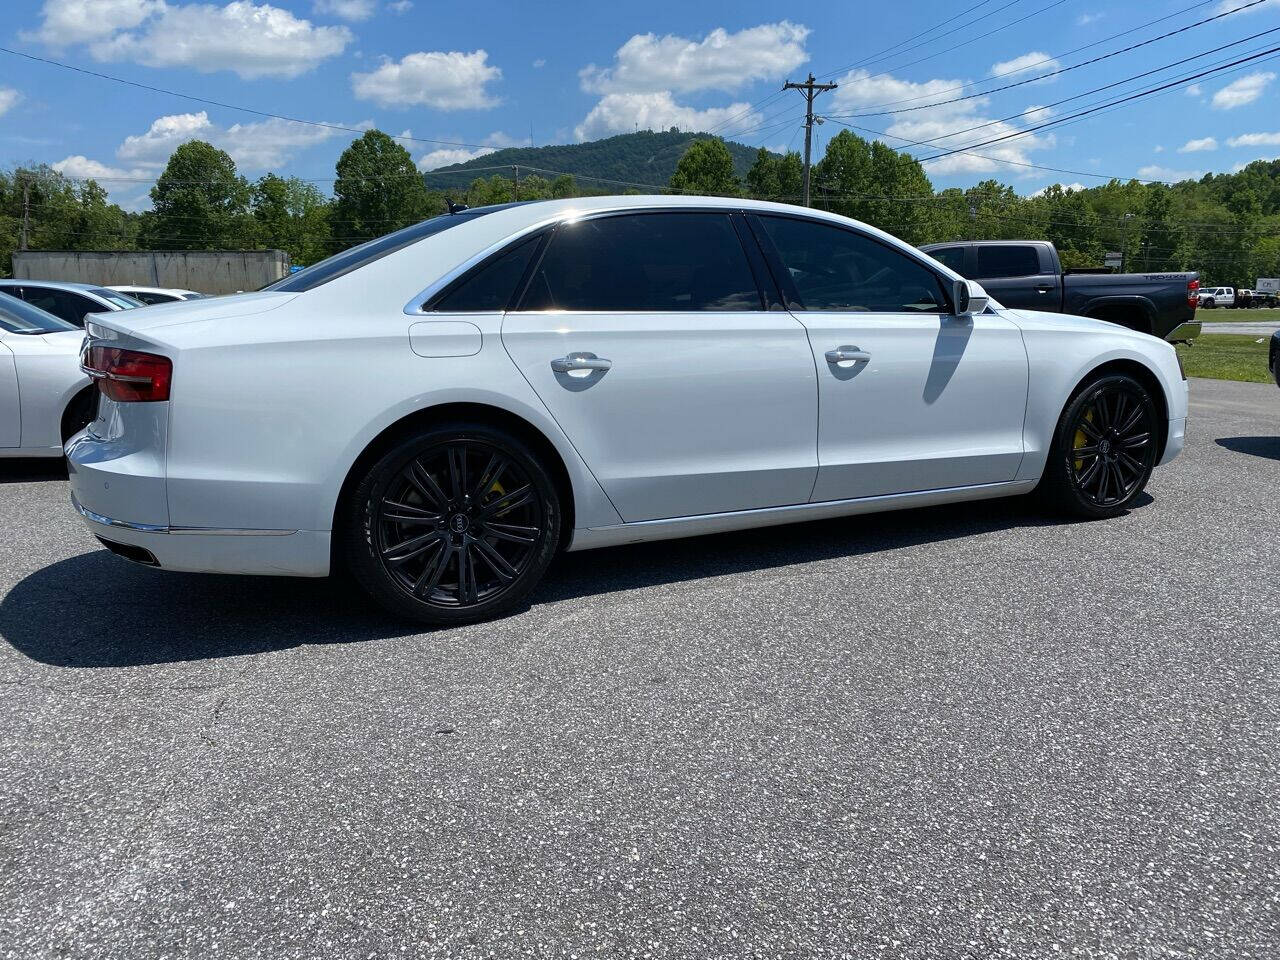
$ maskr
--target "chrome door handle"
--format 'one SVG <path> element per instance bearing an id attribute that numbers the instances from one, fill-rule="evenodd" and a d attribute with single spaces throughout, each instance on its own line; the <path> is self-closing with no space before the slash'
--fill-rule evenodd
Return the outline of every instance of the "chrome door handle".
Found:
<path id="1" fill-rule="evenodd" d="M 550 365 L 553 371 L 559 373 L 567 373 L 580 370 L 591 371 L 606 371 L 611 369 L 612 364 L 610 360 L 597 357 L 594 353 L 586 352 L 573 352 L 564 357 L 552 360 Z"/>
<path id="2" fill-rule="evenodd" d="M 870 354 L 853 346 L 841 346 L 826 352 L 825 357 L 828 362 L 832 364 L 843 362 L 868 362 L 872 359 Z"/>

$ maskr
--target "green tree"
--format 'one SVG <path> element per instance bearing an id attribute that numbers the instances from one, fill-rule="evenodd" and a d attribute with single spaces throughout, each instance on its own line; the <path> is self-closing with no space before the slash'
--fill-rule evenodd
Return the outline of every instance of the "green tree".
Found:
<path id="1" fill-rule="evenodd" d="M 296 178 L 283 178 L 270 172 L 258 180 L 252 187 L 251 205 L 261 242 L 270 247 L 286 250 L 295 264 L 308 265 L 324 258 L 334 251 L 329 221 L 330 203 L 315 186 Z"/>
<path id="2" fill-rule="evenodd" d="M 346 238 L 352 243 L 368 240 L 443 212 L 445 207 L 427 189 L 407 150 L 382 131 L 370 130 L 351 143 L 339 158 L 336 166 L 337 178 L 334 185 L 333 223 L 336 236 Z"/>
<path id="3" fill-rule="evenodd" d="M 756 153 L 756 158 L 746 177 L 747 191 L 752 198 L 786 202 L 799 203 L 802 196 L 803 162 L 799 153 L 790 151 L 782 155 L 775 154 L 762 147 Z"/>
<path id="4" fill-rule="evenodd" d="M 739 196 L 741 191 L 740 182 L 734 171 L 733 158 L 723 140 L 715 137 L 693 141 L 679 160 L 669 183 L 671 189 L 679 193 L 718 196 Z"/>
<path id="5" fill-rule="evenodd" d="M 243 249 L 257 246 L 255 223 L 249 211 L 250 189 L 246 180 L 237 173 L 235 163 L 227 153 L 197 139 L 181 145 L 171 155 L 164 171 L 150 193 L 154 210 L 143 240 L 150 248 L 183 250 L 206 249 Z"/>

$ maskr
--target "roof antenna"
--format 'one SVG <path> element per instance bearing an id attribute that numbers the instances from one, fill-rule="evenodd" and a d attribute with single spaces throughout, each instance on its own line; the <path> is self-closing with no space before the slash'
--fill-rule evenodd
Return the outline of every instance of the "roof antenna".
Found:
<path id="1" fill-rule="evenodd" d="M 448 210 L 448 214 L 453 215 L 469 209 L 465 203 L 458 203 L 450 198 L 446 197 L 445 200 Z"/>

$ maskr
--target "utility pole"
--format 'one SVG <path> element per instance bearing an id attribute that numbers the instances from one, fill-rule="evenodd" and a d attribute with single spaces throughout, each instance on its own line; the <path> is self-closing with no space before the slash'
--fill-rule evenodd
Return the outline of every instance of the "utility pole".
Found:
<path id="1" fill-rule="evenodd" d="M 23 217 L 20 238 L 20 244 L 19 249 L 23 251 L 27 250 L 28 246 L 29 226 L 29 219 L 30 215 L 29 202 L 30 183 L 28 178 L 24 174 L 23 179 Z"/>
<path id="2" fill-rule="evenodd" d="M 518 165 L 512 164 L 514 186 L 513 199 L 514 200 L 518 201 L 519 181 L 519 169 Z"/>
<path id="3" fill-rule="evenodd" d="M 787 81 L 782 90 L 793 89 L 802 90 L 806 100 L 805 136 L 803 178 L 803 203 L 806 207 L 810 205 L 811 138 L 814 121 L 813 103 L 817 94 L 837 88 L 837 83 L 817 83 L 811 71 L 805 83 L 798 83 Z"/>

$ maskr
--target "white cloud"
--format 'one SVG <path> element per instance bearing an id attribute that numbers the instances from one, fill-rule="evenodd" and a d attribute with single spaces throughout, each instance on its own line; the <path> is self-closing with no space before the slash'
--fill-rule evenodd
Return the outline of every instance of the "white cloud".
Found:
<path id="1" fill-rule="evenodd" d="M 130 180 L 148 180 L 154 177 L 154 172 L 143 168 L 131 168 L 113 167 L 80 155 L 73 155 L 50 165 L 54 170 L 74 179 L 96 179 L 108 181 L 104 186 L 111 187 L 111 181 L 120 182 Z"/>
<path id="2" fill-rule="evenodd" d="M 1033 51 L 1012 59 L 994 64 L 991 68 L 990 75 L 994 77 L 1010 77 L 1026 73 L 1046 73 L 1058 70 L 1061 65 L 1059 60 L 1039 51 Z"/>
<path id="3" fill-rule="evenodd" d="M 453 52 L 418 52 L 407 55 L 397 62 L 388 60 L 372 72 L 351 74 L 354 95 L 360 99 L 371 100 L 383 106 L 402 107 L 422 104 L 442 110 L 481 109 L 493 107 L 498 101 L 486 90 L 487 84 L 500 80 L 503 71 L 487 62 L 487 52 L 482 49 L 471 53 Z"/>
<path id="4" fill-rule="evenodd" d="M 1246 162 L 1240 162 L 1233 165 L 1231 169 L 1231 173 L 1238 173 L 1245 169 L 1253 163 L 1262 162 L 1271 162 L 1280 159 L 1280 157 L 1259 157 Z"/>
<path id="5" fill-rule="evenodd" d="M 944 101 L 954 96 L 953 91 L 962 81 L 942 78 L 919 82 L 908 81 L 889 76 L 872 76 L 869 70 L 859 69 L 840 78 L 840 87 L 832 93 L 833 113 L 853 112 L 872 105 L 911 99 L 913 106 L 924 106 L 929 108 L 896 115 L 886 130 L 885 142 L 894 147 L 908 146 L 904 141 L 923 141 L 935 148 L 953 148 L 1018 132 L 1026 125 L 1017 125 L 1004 121 L 992 123 L 986 114 L 987 98 L 982 97 L 929 107 L 930 101 Z M 1029 162 L 1029 152 L 1053 146 L 1052 136 L 1028 135 L 975 149 L 979 155 L 957 153 L 926 165 L 926 170 L 933 174 L 1002 172 L 1008 174 L 1017 168 L 997 161 Z M 1045 114 L 1046 108 L 1032 107 L 1037 120 Z M 985 125 L 958 135 L 954 131 Z"/>
<path id="6" fill-rule="evenodd" d="M 403 14 L 412 9 L 414 5 L 412 0 L 394 0 L 388 4 L 388 9 L 397 14 Z"/>
<path id="7" fill-rule="evenodd" d="M 704 131 L 731 120 L 746 127 L 759 122 L 759 116 L 751 111 L 748 103 L 735 103 L 723 108 L 700 110 L 676 103 L 668 90 L 648 93 L 613 93 L 605 95 L 575 129 L 575 135 L 579 141 L 632 132 L 637 129 L 664 130 L 673 127 L 692 132 Z"/>
<path id="8" fill-rule="evenodd" d="M 1105 13 L 1086 13 L 1079 14 L 1075 23 L 1079 26 L 1087 26 L 1100 20 L 1105 17 Z"/>
<path id="9" fill-rule="evenodd" d="M 98 60 L 128 61 L 151 67 L 187 67 L 206 74 L 228 69 L 244 79 L 273 78 L 292 79 L 315 68 L 321 61 L 340 54 L 353 39 L 352 31 L 342 26 L 317 26 L 284 9 L 247 0 L 235 0 L 222 6 L 199 3 L 177 6 L 160 3 L 158 14 L 140 24 L 136 32 L 117 32 L 90 45 L 89 53 Z"/>
<path id="10" fill-rule="evenodd" d="M 1215 9 L 1214 13 L 1222 13 L 1230 11 L 1240 7 L 1244 5 L 1245 0 L 1221 0 Z M 1241 11 L 1241 13 L 1254 12 L 1271 9 L 1280 9 L 1280 0 L 1268 0 L 1268 2 L 1261 3 L 1256 6 L 1250 7 L 1246 10 Z"/>
<path id="11" fill-rule="evenodd" d="M 778 78 L 808 59 L 804 44 L 810 31 L 807 27 L 785 21 L 760 25 L 732 33 L 717 27 L 699 41 L 672 35 L 638 34 L 631 37 L 616 53 L 612 66 L 602 67 L 590 64 L 579 72 L 583 90 L 605 94 L 671 91 L 682 92 L 711 89 L 733 91 L 754 80 Z"/>
<path id="12" fill-rule="evenodd" d="M 1210 136 L 1202 138 L 1189 140 L 1183 146 L 1179 147 L 1177 152 L 1182 153 L 1186 153 L 1212 151 L 1217 149 L 1218 143 L 1214 137 Z"/>
<path id="13" fill-rule="evenodd" d="M 1259 98 L 1265 90 L 1268 84 L 1276 78 L 1276 73 L 1258 71 L 1241 77 L 1216 92 L 1212 99 L 1212 106 L 1216 109 L 1233 109 L 1250 104 Z"/>
<path id="14" fill-rule="evenodd" d="M 5 114 L 22 99 L 21 95 L 18 90 L 8 87 L 0 87 L 0 117 Z"/>
<path id="15" fill-rule="evenodd" d="M 1271 133 L 1252 133 L 1239 135 L 1228 139 L 1227 143 L 1229 147 L 1253 146 L 1271 146 L 1280 145 L 1280 131 Z"/>
<path id="16" fill-rule="evenodd" d="M 537 58 L 532 62 L 532 66 L 536 69 L 540 69 L 546 65 L 546 58 Z"/>
<path id="17" fill-rule="evenodd" d="M 376 0 L 313 0 L 313 10 L 316 14 L 334 16 L 353 22 L 366 20 L 373 16 L 376 10 Z"/>
<path id="18" fill-rule="evenodd" d="M 1057 184 L 1047 185 L 1035 191 L 1029 195 L 1031 198 L 1039 197 L 1045 194 L 1051 186 L 1059 186 L 1065 192 L 1081 191 L 1087 189 L 1085 185 L 1078 182 L 1074 182 L 1069 184 Z"/>
<path id="19" fill-rule="evenodd" d="M 56 47 L 96 41 L 111 37 L 119 31 L 131 29 L 164 9 L 163 0 L 45 0 L 41 10 L 42 22 L 39 30 L 22 36 Z"/>
<path id="20" fill-rule="evenodd" d="M 348 136 L 347 132 L 331 128 L 297 124 L 273 118 L 260 122 L 234 125 L 224 128 L 210 121 L 205 111 L 194 113 L 170 115 L 156 119 L 145 133 L 127 136 L 115 153 L 118 160 L 157 170 L 164 165 L 173 151 L 181 144 L 195 139 L 204 140 L 227 152 L 244 174 L 260 172 L 286 165 L 301 150 L 340 136 Z"/>
<path id="21" fill-rule="evenodd" d="M 1200 97 L 1203 92 L 1201 85 L 1197 83 L 1193 83 L 1186 87 L 1185 90 L 1186 95 L 1193 97 Z"/>
<path id="22" fill-rule="evenodd" d="M 1174 169 L 1158 165 L 1149 165 L 1139 168 L 1138 174 L 1142 179 L 1159 180 L 1173 182 L 1192 179 L 1199 179 L 1205 175 L 1203 170 L 1184 170 Z"/>
<path id="23" fill-rule="evenodd" d="M 1164 152 L 1164 145 L 1156 145 L 1152 151 L 1158 154 Z"/>
<path id="24" fill-rule="evenodd" d="M 518 139 L 510 137 L 501 131 L 496 131 L 485 138 L 486 145 L 475 149 L 443 147 L 430 151 L 417 159 L 416 164 L 420 170 L 429 171 L 441 167 L 464 162 L 494 153 L 497 149 L 514 146 L 528 146 L 530 142 L 528 138 Z"/>

